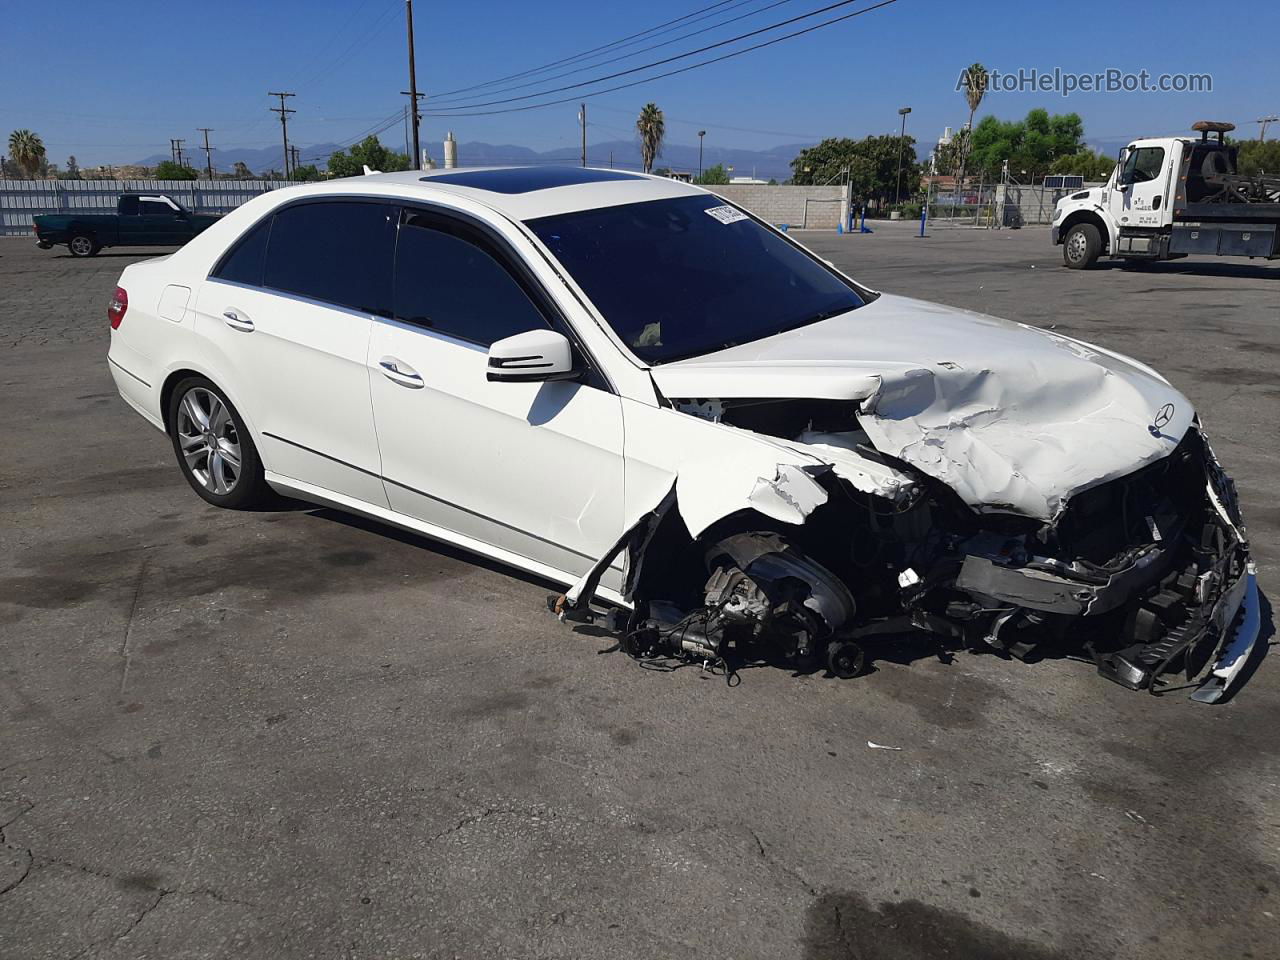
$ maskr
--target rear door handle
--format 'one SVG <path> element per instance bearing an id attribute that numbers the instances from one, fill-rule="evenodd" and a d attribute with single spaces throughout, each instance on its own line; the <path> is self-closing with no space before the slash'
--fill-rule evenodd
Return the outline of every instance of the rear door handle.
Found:
<path id="1" fill-rule="evenodd" d="M 225 323 L 232 328 L 245 332 L 251 332 L 255 329 L 254 324 L 250 319 L 242 315 L 237 311 L 233 309 L 227 309 L 222 315 Z"/>
<path id="2" fill-rule="evenodd" d="M 379 362 L 383 375 L 399 385 L 415 389 L 421 389 L 424 385 L 423 379 L 415 370 L 393 357 L 383 357 Z"/>

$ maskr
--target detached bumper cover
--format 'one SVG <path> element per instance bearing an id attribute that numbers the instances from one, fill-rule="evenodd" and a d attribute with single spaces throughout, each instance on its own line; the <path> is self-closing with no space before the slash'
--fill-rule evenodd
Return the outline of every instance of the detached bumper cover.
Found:
<path id="1" fill-rule="evenodd" d="M 1223 698 L 1248 661 L 1260 633 L 1261 617 L 1256 577 L 1256 566 L 1250 562 L 1247 572 L 1219 602 L 1214 613 L 1214 622 L 1221 627 L 1227 639 L 1210 673 L 1190 699 L 1202 703 L 1215 703 Z M 1233 632 L 1227 632 L 1238 617 L 1239 621 Z"/>

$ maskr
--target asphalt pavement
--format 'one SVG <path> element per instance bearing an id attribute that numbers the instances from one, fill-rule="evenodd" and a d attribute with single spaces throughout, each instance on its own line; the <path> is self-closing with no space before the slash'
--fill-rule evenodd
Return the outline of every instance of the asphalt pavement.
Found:
<path id="1" fill-rule="evenodd" d="M 121 268 L 150 251 L 109 250 L 88 261 L 3 238 L 0 264 L 0 958 L 372 957 L 805 958 L 875 960 L 1274 957 L 1280 955 L 1280 660 L 1263 658 L 1240 695 L 1218 708 L 1122 690 L 1073 658 L 1029 664 L 963 652 L 947 663 L 926 643 L 884 649 L 873 673 L 849 682 L 755 668 L 735 688 L 693 666 L 665 674 L 640 668 L 591 627 L 571 630 L 544 612 L 547 585 L 416 537 L 312 507 L 240 514 L 207 507 L 182 481 L 167 442 L 117 398 L 106 365 L 106 305 Z M 1212 261 L 1068 272 L 1043 227 L 1001 232 L 939 228 L 923 240 L 898 223 L 869 235 L 799 234 L 799 238 L 871 286 L 1042 325 L 1137 356 L 1163 371 L 1196 405 L 1222 461 L 1238 481 L 1265 592 L 1280 590 L 1280 263 Z"/>

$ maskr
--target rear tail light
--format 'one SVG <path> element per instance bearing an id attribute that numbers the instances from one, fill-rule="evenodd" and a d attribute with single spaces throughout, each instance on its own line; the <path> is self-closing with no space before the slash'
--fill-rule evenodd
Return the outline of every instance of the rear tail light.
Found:
<path id="1" fill-rule="evenodd" d="M 127 293 L 123 288 L 118 286 L 108 306 L 107 313 L 112 330 L 118 329 L 125 316 L 128 306 L 128 298 Z"/>

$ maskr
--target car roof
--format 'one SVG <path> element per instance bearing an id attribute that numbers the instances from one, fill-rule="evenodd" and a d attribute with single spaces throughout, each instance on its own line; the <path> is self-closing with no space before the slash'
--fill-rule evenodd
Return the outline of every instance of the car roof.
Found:
<path id="1" fill-rule="evenodd" d="M 514 219 L 525 221 L 562 213 L 683 196 L 707 196 L 706 190 L 668 178 L 602 168 L 550 166 L 500 166 L 383 173 L 325 181 L 305 187 L 305 192 L 329 194 L 363 193 L 376 186 L 378 193 L 393 193 L 406 199 L 428 200 L 444 193 L 480 202 Z"/>

